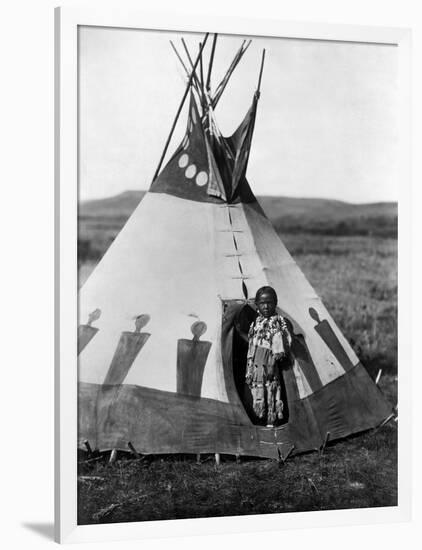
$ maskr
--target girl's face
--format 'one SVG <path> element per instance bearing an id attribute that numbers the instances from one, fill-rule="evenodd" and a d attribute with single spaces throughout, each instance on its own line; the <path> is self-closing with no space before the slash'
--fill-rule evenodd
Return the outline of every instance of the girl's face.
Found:
<path id="1" fill-rule="evenodd" d="M 268 318 L 274 315 L 276 311 L 276 306 L 277 304 L 272 295 L 268 293 L 263 293 L 261 295 L 256 303 L 257 308 L 260 314 L 266 318 Z"/>

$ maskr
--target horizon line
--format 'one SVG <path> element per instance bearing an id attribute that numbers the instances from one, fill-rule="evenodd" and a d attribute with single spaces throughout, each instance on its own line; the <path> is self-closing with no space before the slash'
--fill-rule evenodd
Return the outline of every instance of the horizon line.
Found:
<path id="1" fill-rule="evenodd" d="M 334 202 L 339 202 L 351 205 L 359 205 L 368 204 L 387 203 L 398 204 L 398 199 L 394 200 L 381 199 L 356 202 L 348 201 L 340 198 L 311 196 L 296 196 L 280 194 L 280 195 L 264 193 L 254 195 L 258 198 L 261 197 L 273 197 L 293 199 L 304 200 L 324 200 Z M 150 189 L 129 189 L 110 195 L 100 196 L 81 199 L 78 196 L 78 202 L 83 203 L 92 201 L 105 200 L 118 197 L 119 196 L 130 193 L 147 193 Z"/>

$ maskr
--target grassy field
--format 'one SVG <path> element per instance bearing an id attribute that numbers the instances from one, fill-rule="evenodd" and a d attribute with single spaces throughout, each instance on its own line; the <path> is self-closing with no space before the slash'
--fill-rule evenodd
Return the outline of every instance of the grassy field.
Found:
<path id="1" fill-rule="evenodd" d="M 79 524 L 120 522 L 285 512 L 388 506 L 397 505 L 396 440 L 396 422 L 391 422 L 375 433 L 369 433 L 342 441 L 326 448 L 323 454 L 313 453 L 297 456 L 287 460 L 284 465 L 270 460 L 242 458 L 239 464 L 231 457 L 224 457 L 220 465 L 216 466 L 212 456 L 204 457 L 201 464 L 196 464 L 194 457 L 180 456 L 157 457 L 141 460 L 119 460 L 112 465 L 102 462 L 81 465 L 79 470 L 78 517 Z M 384 387 L 390 383 L 384 379 Z"/>
<path id="2" fill-rule="evenodd" d="M 201 464 L 196 464 L 194 457 L 184 456 L 150 457 L 139 460 L 128 460 L 122 454 L 114 464 L 107 464 L 107 456 L 91 462 L 80 461 L 78 481 L 78 520 L 80 524 L 179 518 L 351 508 L 395 505 L 397 501 L 397 423 L 392 421 L 380 429 L 328 445 L 323 454 L 313 453 L 292 457 L 283 465 L 274 461 L 243 458 L 238 465 L 232 457 L 223 457 L 221 465 L 216 467 L 212 456 L 204 457 Z M 319 294 L 339 326 L 372 376 L 383 368 L 380 387 L 392 405 L 397 403 L 397 269 L 396 206 L 390 204 L 362 205 L 355 209 L 340 202 L 347 229 L 334 236 L 330 228 L 341 222 L 329 214 L 334 209 L 334 201 L 299 202 L 290 203 L 293 218 L 289 227 L 277 225 L 277 214 L 283 206 L 268 213 L 287 247 Z M 79 237 L 82 244 L 80 251 L 80 284 L 86 278 L 136 204 L 133 196 L 119 197 L 125 206 L 120 211 L 113 202 L 90 204 L 82 211 Z M 319 221 L 321 216 L 325 216 L 323 225 Z"/>

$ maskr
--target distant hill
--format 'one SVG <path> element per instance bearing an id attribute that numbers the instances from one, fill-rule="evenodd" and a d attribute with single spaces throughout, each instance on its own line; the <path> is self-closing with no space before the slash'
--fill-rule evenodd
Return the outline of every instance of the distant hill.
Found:
<path id="1" fill-rule="evenodd" d="M 279 234 L 314 234 L 338 236 L 371 236 L 397 238 L 397 204 L 386 202 L 363 204 L 353 204 L 335 200 L 264 196 L 260 196 L 258 200 Z M 79 206 L 78 241 L 78 255 L 81 262 L 101 257 L 114 239 L 145 194 L 145 191 L 128 191 L 112 197 L 81 202 Z"/>
<path id="2" fill-rule="evenodd" d="M 314 233 L 329 235 L 368 235 L 384 237 L 397 237 L 397 203 L 389 202 L 384 202 L 361 204 L 354 204 L 335 200 L 280 197 L 264 197 L 258 199 L 267 215 L 279 233 Z"/>
<path id="3" fill-rule="evenodd" d="M 128 218 L 144 196 L 147 191 L 127 191 L 120 194 L 107 198 L 82 201 L 79 206 L 79 217 L 93 217 L 104 216 L 119 217 L 123 216 Z"/>
<path id="4" fill-rule="evenodd" d="M 397 203 L 389 202 L 383 202 L 363 204 L 354 204 L 336 200 L 309 198 L 297 198 L 274 196 L 262 196 L 257 198 L 265 212 L 278 231 L 287 232 L 316 232 L 324 234 L 349 234 L 388 236 L 393 237 L 397 235 Z M 109 198 L 85 201 L 80 204 L 79 213 L 80 219 L 95 219 L 104 218 L 114 222 L 125 221 L 143 198 L 145 191 L 128 191 Z"/>

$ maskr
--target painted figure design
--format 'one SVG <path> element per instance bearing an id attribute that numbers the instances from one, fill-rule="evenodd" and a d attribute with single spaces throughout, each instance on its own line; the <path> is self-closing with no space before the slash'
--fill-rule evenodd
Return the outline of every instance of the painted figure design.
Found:
<path id="1" fill-rule="evenodd" d="M 139 315 L 134 319 L 135 325 L 135 331 L 132 332 L 128 331 L 122 333 L 103 384 L 110 384 L 115 385 L 122 384 L 138 354 L 149 338 L 151 334 L 141 332 L 142 328 L 151 320 L 148 314 Z"/>
<path id="2" fill-rule="evenodd" d="M 92 323 L 99 319 L 101 315 L 101 310 L 97 308 L 89 314 L 87 323 L 83 324 L 78 327 L 78 356 L 82 351 L 92 339 L 98 331 L 99 329 L 92 326 Z"/>
<path id="3" fill-rule="evenodd" d="M 200 337 L 206 332 L 207 326 L 205 322 L 197 321 L 191 326 L 191 330 L 193 337 L 191 340 L 185 339 L 178 339 L 177 358 L 177 392 L 182 394 L 200 397 L 201 393 L 202 382 L 205 366 L 212 343 L 207 341 L 200 341 Z"/>

